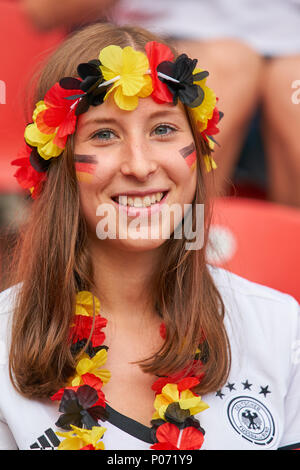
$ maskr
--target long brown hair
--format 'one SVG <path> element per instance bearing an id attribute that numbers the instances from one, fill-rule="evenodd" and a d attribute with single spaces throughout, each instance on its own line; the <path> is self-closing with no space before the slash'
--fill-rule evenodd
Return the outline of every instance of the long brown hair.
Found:
<path id="1" fill-rule="evenodd" d="M 12 337 L 9 361 L 11 378 L 16 388 L 24 395 L 30 397 L 48 397 L 65 384 L 74 372 L 74 358 L 71 354 L 68 341 L 69 329 L 73 318 L 76 293 L 81 290 L 93 290 L 93 270 L 87 242 L 88 238 L 86 225 L 80 209 L 79 193 L 73 159 L 73 139 L 71 135 L 61 157 L 54 159 L 48 170 L 48 178 L 39 197 L 32 204 L 29 219 L 21 231 L 12 266 L 11 284 L 21 283 L 15 307 L 12 326 Z M 199 250 L 185 250 L 185 239 L 171 238 L 165 242 L 165 254 L 155 278 L 156 300 L 166 325 L 167 336 L 164 345 L 155 355 L 139 362 L 144 371 L 156 375 L 164 375 L 178 371 L 190 364 L 201 338 L 206 337 L 201 349 L 202 361 L 198 367 L 206 373 L 200 390 L 202 394 L 218 390 L 225 382 L 230 366 L 230 349 L 224 323 L 224 304 L 206 265 L 205 255 L 211 210 L 205 186 L 203 155 L 210 153 L 208 145 L 200 136 L 188 111 L 186 111 L 193 132 L 197 153 L 197 188 L 193 204 L 205 204 L 205 234 L 204 247 Z M 72 34 L 52 55 L 41 73 L 33 103 L 43 98 L 48 89 L 63 76 L 75 76 L 78 64 L 98 57 L 99 50 L 108 45 L 115 44 L 124 47 L 130 45 L 143 52 L 147 42 L 153 40 L 166 42 L 141 28 L 123 27 L 101 23 L 88 26 Z"/>

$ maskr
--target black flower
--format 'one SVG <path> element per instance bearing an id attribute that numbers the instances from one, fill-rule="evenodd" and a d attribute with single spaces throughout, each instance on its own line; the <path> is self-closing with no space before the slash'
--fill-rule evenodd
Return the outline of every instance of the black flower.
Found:
<path id="1" fill-rule="evenodd" d="M 94 347 L 92 346 L 91 341 L 86 348 L 85 347 L 86 345 L 88 340 L 86 339 L 81 339 L 83 340 L 79 340 L 71 345 L 71 352 L 73 356 L 76 356 L 85 348 L 85 352 L 90 358 L 94 357 L 96 353 L 102 349 L 104 349 L 108 350 L 108 346 L 102 345 Z"/>
<path id="2" fill-rule="evenodd" d="M 194 427 L 200 431 L 201 431 L 203 435 L 205 435 L 205 431 L 201 426 L 199 420 L 193 416 L 189 416 L 191 417 L 188 417 L 182 425 L 183 426 L 178 426 L 182 429 L 186 428 L 187 427 Z"/>
<path id="3" fill-rule="evenodd" d="M 186 54 L 182 54 L 174 61 L 176 62 L 165 61 L 159 64 L 156 71 L 164 74 L 176 80 L 177 81 L 173 81 L 158 75 L 161 81 L 165 83 L 170 91 L 173 95 L 173 104 L 176 105 L 178 100 L 190 107 L 196 107 L 200 105 L 204 98 L 204 91 L 198 84 L 194 83 L 208 77 L 208 72 L 204 71 L 199 73 L 193 74 L 195 68 L 197 63 L 197 59 L 190 59 Z"/>
<path id="4" fill-rule="evenodd" d="M 67 89 L 80 89 L 83 93 L 66 98 L 69 99 L 73 99 L 80 98 L 80 100 L 76 107 L 75 114 L 79 115 L 87 111 L 90 105 L 96 106 L 103 103 L 104 97 L 108 87 L 98 87 L 104 80 L 100 67 L 100 60 L 92 60 L 86 63 L 82 63 L 78 65 L 77 70 L 78 74 L 82 80 L 80 80 L 70 77 L 66 77 L 60 80 L 60 87 Z"/>
<path id="5" fill-rule="evenodd" d="M 152 426 L 150 429 L 150 435 L 153 443 L 159 442 L 158 441 L 156 437 L 156 433 L 159 426 L 163 425 L 166 421 L 162 419 L 155 419 L 150 421 Z"/>
<path id="6" fill-rule="evenodd" d="M 91 60 L 90 62 L 84 63 L 79 64 L 77 68 L 78 75 L 82 78 L 81 86 L 80 89 L 85 92 L 90 93 L 95 90 L 100 83 L 104 81 L 102 73 L 100 68 L 100 64 L 101 64 L 99 60 Z"/>
<path id="7" fill-rule="evenodd" d="M 174 402 L 169 404 L 165 412 L 165 417 L 166 421 L 167 421 L 178 426 L 182 424 L 189 416 L 190 418 L 190 412 L 187 408 L 187 410 L 180 408 L 180 407 L 179 403 Z"/>
<path id="8" fill-rule="evenodd" d="M 50 165 L 52 159 L 45 160 L 45 159 L 40 156 L 37 150 L 37 148 L 33 147 L 29 157 L 31 166 L 39 173 L 43 173 L 47 171 Z"/>
<path id="9" fill-rule="evenodd" d="M 103 406 L 93 406 L 98 400 L 98 395 L 96 390 L 88 385 L 82 385 L 75 391 L 71 389 L 65 389 L 59 408 L 59 412 L 63 413 L 55 424 L 59 427 L 67 430 L 71 430 L 71 424 L 80 427 L 85 427 L 86 429 L 90 429 L 94 426 L 98 426 L 97 421 L 99 419 L 103 420 L 107 419 L 107 412 Z"/>

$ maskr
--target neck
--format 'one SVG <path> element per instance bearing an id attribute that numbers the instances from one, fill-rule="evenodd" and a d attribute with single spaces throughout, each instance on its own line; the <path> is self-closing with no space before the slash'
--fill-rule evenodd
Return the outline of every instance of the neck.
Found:
<path id="1" fill-rule="evenodd" d="M 91 251 L 94 271 L 95 295 L 99 298 L 104 316 L 112 316 L 116 319 L 126 318 L 126 320 L 133 321 L 143 313 L 146 317 L 156 316 L 155 308 L 154 283 L 155 272 L 161 257 L 161 249 L 135 252 L 136 251 L 120 250 L 105 244 L 99 243 L 92 247 Z"/>

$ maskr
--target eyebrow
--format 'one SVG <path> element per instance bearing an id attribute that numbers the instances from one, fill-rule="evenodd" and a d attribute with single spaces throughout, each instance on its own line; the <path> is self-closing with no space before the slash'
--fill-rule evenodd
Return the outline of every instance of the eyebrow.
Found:
<path id="1" fill-rule="evenodd" d="M 81 128 L 84 128 L 90 125 L 95 124 L 119 124 L 119 120 L 112 118 L 108 118 L 102 117 L 104 118 L 99 118 L 89 119 L 82 124 Z M 168 109 L 157 111 L 154 112 L 150 114 L 148 118 L 151 119 L 163 117 L 168 115 L 179 116 L 182 114 L 178 112 L 174 109 L 175 107 L 172 109 Z"/>
<path id="2" fill-rule="evenodd" d="M 98 118 L 96 119 L 90 119 L 85 122 L 81 125 L 81 128 L 84 128 L 88 126 L 88 125 L 97 124 L 112 124 L 118 122 L 114 119 L 110 118 Z"/>

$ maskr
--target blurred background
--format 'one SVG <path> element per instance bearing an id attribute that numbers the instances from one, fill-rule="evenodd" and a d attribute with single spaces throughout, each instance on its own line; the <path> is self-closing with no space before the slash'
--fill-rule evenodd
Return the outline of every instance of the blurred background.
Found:
<path id="1" fill-rule="evenodd" d="M 220 145 L 215 147 L 214 158 L 219 168 L 209 176 L 209 183 L 215 192 L 215 208 L 207 257 L 209 263 L 223 267 L 252 280 L 288 293 L 300 300 L 299 264 L 300 260 L 300 148 L 298 136 L 300 127 L 300 0 L 168 0 L 23 0 L 0 0 L 0 234 L 0 291 L 7 287 L 6 269 L 19 228 L 26 219 L 31 203 L 30 197 L 22 192 L 13 175 L 16 169 L 9 163 L 17 157 L 22 144 L 25 126 L 31 121 L 30 97 L 38 71 L 47 57 L 67 35 L 85 25 L 100 21 L 111 21 L 117 24 L 134 24 L 147 28 L 172 41 L 179 51 L 198 59 L 198 66 L 210 72 L 206 83 L 213 88 L 219 98 L 218 107 L 225 113 L 216 139 Z"/>

